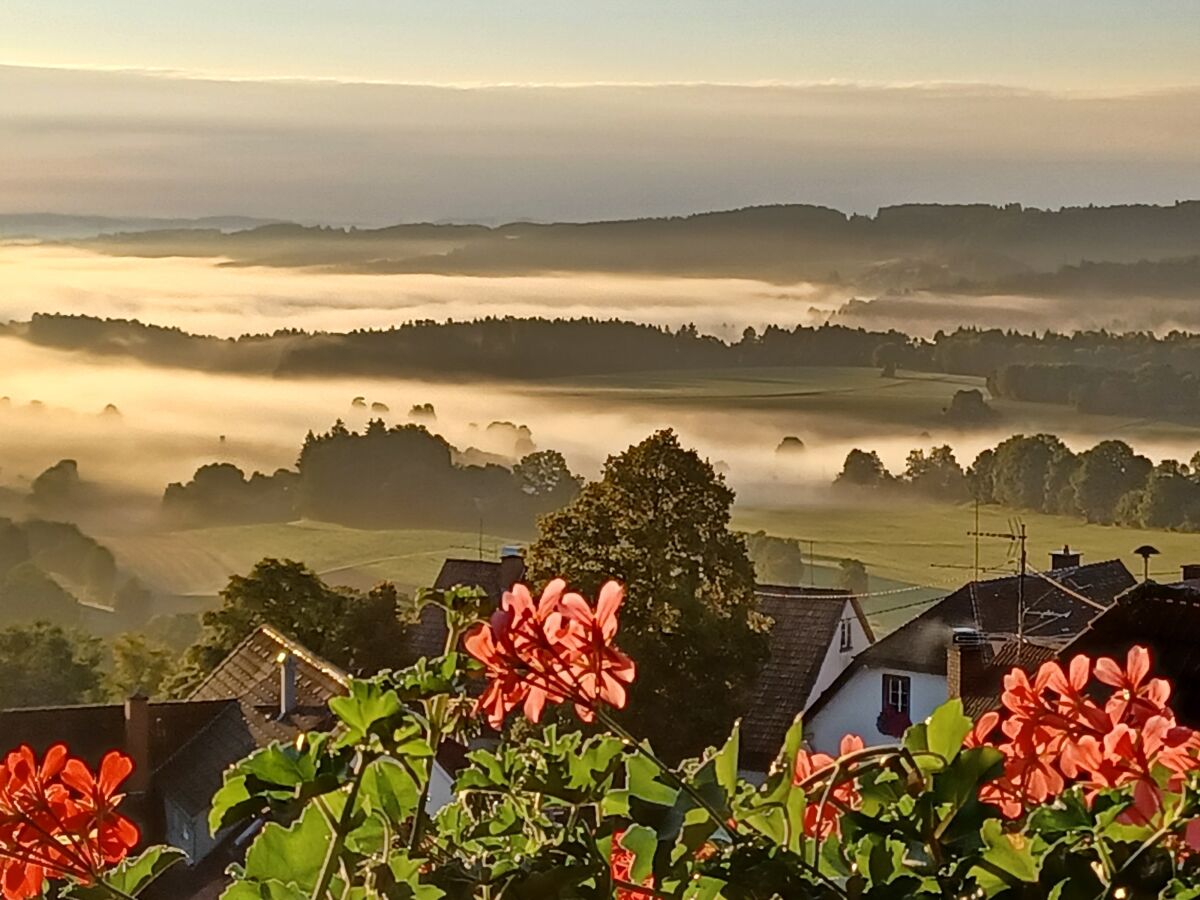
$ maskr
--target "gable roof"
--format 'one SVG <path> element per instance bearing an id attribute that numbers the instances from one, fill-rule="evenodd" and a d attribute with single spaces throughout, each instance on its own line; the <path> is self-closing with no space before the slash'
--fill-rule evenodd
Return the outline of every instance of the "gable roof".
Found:
<path id="1" fill-rule="evenodd" d="M 434 591 L 446 591 L 456 587 L 472 587 L 481 589 L 492 603 L 499 605 L 503 594 L 524 577 L 524 562 L 520 556 L 508 556 L 495 561 L 449 558 L 445 560 L 433 586 Z M 406 649 L 412 661 L 423 657 L 432 658 L 443 654 L 448 633 L 443 612 L 434 605 L 426 605 L 410 628 L 405 641 Z"/>
<path id="2" fill-rule="evenodd" d="M 457 586 L 474 587 L 482 588 L 489 598 L 498 601 L 504 589 L 501 585 L 501 565 L 498 561 L 475 560 L 448 558 L 444 562 L 433 586 L 434 590 L 445 591 Z"/>
<path id="3" fill-rule="evenodd" d="M 1150 650 L 1153 675 L 1167 678 L 1172 684 L 1172 706 L 1181 722 L 1194 727 L 1200 725 L 1200 688 L 1193 687 L 1200 684 L 1200 586 L 1195 581 L 1164 584 L 1146 581 L 1118 596 L 1116 603 L 1093 620 L 1088 627 L 1062 650 L 1060 657 L 1066 660 L 1079 653 L 1095 656 L 1111 656 L 1123 663 L 1126 654 L 1133 645 L 1144 645 Z"/>
<path id="4" fill-rule="evenodd" d="M 994 639 L 1015 636 L 1018 630 L 1018 600 L 1021 589 L 1020 579 L 1015 575 L 985 581 L 971 582 L 944 598 L 860 653 L 808 710 L 809 716 L 818 712 L 856 672 L 863 668 L 896 669 L 944 676 L 946 672 L 946 652 L 955 628 L 973 628 Z M 1074 595 L 1079 595 L 1104 608 L 1111 606 L 1116 597 L 1136 582 L 1119 559 L 1025 575 L 1023 587 L 1026 613 L 1025 636 L 1028 642 L 1059 649 L 1083 630 L 1098 613 L 1097 608 Z"/>
<path id="5" fill-rule="evenodd" d="M 349 681 L 347 674 L 265 624 L 251 634 L 205 678 L 189 697 L 190 702 L 221 702 L 223 709 L 157 769 L 156 778 L 164 795 L 193 816 L 206 810 L 214 793 L 221 785 L 226 767 L 274 741 L 293 741 L 298 734 L 327 726 L 333 720 L 327 702 L 345 691 Z M 295 707 L 285 716 L 280 715 L 280 655 L 290 655 L 295 661 Z"/>
<path id="6" fill-rule="evenodd" d="M 768 641 L 770 655 L 761 672 L 751 695 L 748 709 L 743 719 L 741 736 L 743 757 L 751 768 L 765 768 L 775 756 L 793 719 L 808 702 L 829 649 L 838 636 L 840 622 L 846 612 L 849 592 L 844 590 L 760 585 L 755 587 L 760 612 L 774 620 Z"/>

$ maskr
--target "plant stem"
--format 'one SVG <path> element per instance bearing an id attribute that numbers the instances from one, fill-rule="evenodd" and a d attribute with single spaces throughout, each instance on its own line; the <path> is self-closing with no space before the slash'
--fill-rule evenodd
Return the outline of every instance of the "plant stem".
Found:
<path id="1" fill-rule="evenodd" d="M 730 817 L 728 813 L 723 813 L 715 808 L 712 803 L 700 794 L 696 789 L 664 763 L 656 754 L 634 738 L 629 732 L 617 723 L 602 709 L 596 709 L 595 714 L 605 725 L 624 739 L 658 768 L 663 775 L 687 795 L 701 808 L 705 811 L 716 826 L 729 832 L 735 841 L 742 840 L 741 836 L 729 821 Z"/>
<path id="2" fill-rule="evenodd" d="M 335 866 L 338 864 L 348 831 L 354 808 L 368 762 L 366 755 L 360 752 L 355 769 L 348 796 L 325 856 L 317 883 L 311 895 L 311 900 L 324 900 L 333 877 Z"/>

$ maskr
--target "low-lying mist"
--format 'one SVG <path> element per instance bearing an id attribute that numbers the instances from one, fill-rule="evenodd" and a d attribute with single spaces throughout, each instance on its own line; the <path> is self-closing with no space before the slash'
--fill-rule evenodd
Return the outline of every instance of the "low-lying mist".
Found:
<path id="1" fill-rule="evenodd" d="M 383 328 L 409 320 L 473 319 L 488 315 L 617 318 L 673 327 L 692 322 L 704 332 L 735 337 L 747 326 L 759 328 L 771 322 L 789 325 L 817 322 L 846 298 L 844 292 L 806 283 L 783 288 L 752 280 L 606 275 L 552 274 L 506 277 L 329 274 L 297 269 L 221 266 L 219 260 L 187 258 L 154 259 L 111 257 L 68 248 L 0 243 L 0 321 L 26 320 L 34 313 L 60 312 L 124 318 L 226 337 L 289 328 L 343 332 L 357 329 Z"/>
<path id="2" fill-rule="evenodd" d="M 901 472 L 909 449 L 950 443 L 964 464 L 1017 429 L 1011 422 L 986 430 L 896 428 L 894 422 L 857 419 L 847 414 L 756 408 L 733 397 L 675 403 L 668 396 L 642 403 L 634 393 L 573 385 L 435 383 L 431 381 L 351 379 L 291 380 L 150 368 L 35 347 L 13 338 L 0 338 L 0 394 L 10 399 L 0 406 L 0 485 L 22 492 L 36 475 L 62 458 L 77 459 L 82 479 L 137 496 L 142 504 L 131 503 L 129 522 L 106 522 L 107 529 L 143 523 L 169 481 L 187 481 L 198 466 L 218 460 L 265 472 L 293 465 L 306 431 L 327 429 L 338 417 L 355 429 L 377 416 L 392 424 L 407 422 L 413 405 L 432 403 L 437 419 L 428 426 L 459 448 L 512 455 L 512 448 L 486 426 L 496 420 L 529 426 L 536 448 L 561 450 L 574 470 L 590 478 L 598 474 L 605 458 L 661 427 L 671 427 L 724 471 L 744 506 L 819 505 L 851 447 L 877 450 L 890 469 Z M 1157 459 L 1168 456 L 1186 460 L 1198 448 L 1184 436 L 1166 434 L 1161 440 L 1133 441 L 1137 450 Z M 1059 434 L 1074 449 L 1082 449 L 1111 434 L 1100 428 Z M 786 435 L 801 436 L 805 449 L 783 453 L 777 448 Z"/>

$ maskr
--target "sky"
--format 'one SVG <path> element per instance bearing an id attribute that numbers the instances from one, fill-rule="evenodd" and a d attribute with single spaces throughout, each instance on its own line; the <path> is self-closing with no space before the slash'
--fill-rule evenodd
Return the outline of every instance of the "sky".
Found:
<path id="1" fill-rule="evenodd" d="M 0 212 L 46 211 L 114 215 L 252 215 L 346 224 L 422 220 L 584 219 L 669 214 L 770 202 L 815 202 L 864 213 L 897 201 L 1014 202 L 1046 206 L 1082 203 L 1167 202 L 1196 196 L 1200 173 L 1200 0 L 1039 0 L 868 0 L 833 2 L 765 0 L 437 0 L 192 0 L 5 0 L 0 5 Z"/>
<path id="2" fill-rule="evenodd" d="M 836 80 L 899 83 L 926 81 L 978 82 L 1036 88 L 1120 91 L 1197 84 L 1200 4 L 1193 0 L 865 0 L 439 0 L 196 0 L 184 3 L 149 0 L 6 0 L 0 7 L 0 59 L 11 64 L 166 69 L 226 76 L 324 78 L 454 84 L 620 82 L 806 82 Z"/>

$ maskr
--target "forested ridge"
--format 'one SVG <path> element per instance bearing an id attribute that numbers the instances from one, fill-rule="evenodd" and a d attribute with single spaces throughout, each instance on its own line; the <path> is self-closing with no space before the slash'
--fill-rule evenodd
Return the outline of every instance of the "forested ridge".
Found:
<path id="1" fill-rule="evenodd" d="M 992 396 L 1026 401 L 1071 404 L 1086 412 L 1194 417 L 1200 414 L 1200 335 L 1184 331 L 1158 336 L 1144 332 L 1029 333 L 962 328 L 923 339 L 892 331 L 874 331 L 831 324 L 746 330 L 738 340 L 723 340 L 688 325 L 673 329 L 619 320 L 491 317 L 468 322 L 415 321 L 387 329 L 332 333 L 289 330 L 224 339 L 130 320 L 36 313 L 29 322 L 9 324 L 6 332 L 42 346 L 134 359 L 148 364 L 204 370 L 282 376 L 365 375 L 391 377 L 491 378 L 513 380 L 683 369 L 795 366 L 879 367 L 890 375 L 899 370 L 985 377 Z M 563 368 L 562 348 L 570 348 L 570 366 Z"/>

